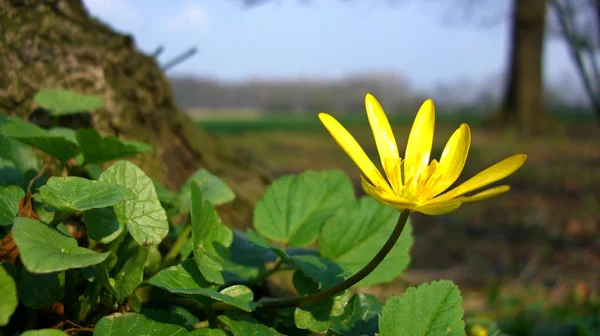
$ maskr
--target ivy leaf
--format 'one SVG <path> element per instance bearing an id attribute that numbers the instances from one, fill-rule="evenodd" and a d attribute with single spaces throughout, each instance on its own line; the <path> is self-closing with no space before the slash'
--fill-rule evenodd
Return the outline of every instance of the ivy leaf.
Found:
<path id="1" fill-rule="evenodd" d="M 232 231 L 227 227 L 221 223 L 219 216 L 211 202 L 203 198 L 200 188 L 196 185 L 192 185 L 191 192 L 192 205 L 191 210 L 192 242 L 192 248 L 196 262 L 200 271 L 205 278 L 209 281 L 224 285 L 224 279 L 221 273 L 224 259 L 229 259 L 228 249 L 232 242 L 233 238 Z"/>
<path id="2" fill-rule="evenodd" d="M 235 336 L 249 336 L 253 335 L 268 336 L 285 336 L 274 329 L 264 325 L 257 321 L 249 317 L 238 315 L 229 316 L 225 315 L 218 316 L 219 321 L 223 323 Z"/>
<path id="3" fill-rule="evenodd" d="M 64 272 L 58 272 L 46 274 L 33 274 L 24 269 L 23 268 L 20 274 L 18 286 L 19 298 L 24 305 L 31 308 L 42 309 L 51 307 L 53 303 L 63 298 L 65 291 L 65 276 Z"/>
<path id="4" fill-rule="evenodd" d="M 336 296 L 311 304 L 300 306 L 295 309 L 294 316 L 294 321 L 297 327 L 301 329 L 306 329 L 318 333 L 325 333 L 330 327 L 332 317 L 337 316 L 342 314 L 345 305 L 349 297 L 349 291 L 347 290 Z M 319 284 L 309 277 L 306 276 L 303 271 L 296 271 L 293 276 L 292 281 L 298 293 L 303 296 L 317 292 L 319 289 Z"/>
<path id="5" fill-rule="evenodd" d="M 347 207 L 341 210 L 324 224 L 319 240 L 319 250 L 321 255 L 338 263 L 354 273 L 366 266 L 385 243 L 394 229 L 399 217 L 398 211 L 388 206 L 382 204 L 369 197 L 364 197 L 353 207 Z M 413 244 L 412 229 L 410 222 L 408 222 L 395 246 L 377 268 L 368 276 L 359 282 L 359 286 L 365 286 L 390 282 L 406 269 L 410 261 L 410 250 Z"/>
<path id="6" fill-rule="evenodd" d="M 111 242 L 117 238 L 122 232 L 124 228 L 119 221 L 111 208 L 102 208 L 98 209 L 94 209 L 84 212 L 83 219 L 86 225 L 88 236 L 93 240 L 106 244 Z"/>
<path id="7" fill-rule="evenodd" d="M 39 201 L 53 207 L 58 210 L 66 212 L 72 212 L 83 211 L 111 206 L 125 200 L 130 200 L 134 198 L 135 194 L 122 185 L 100 181 L 91 180 L 79 177 L 69 176 L 71 177 L 51 177 L 44 186 L 39 188 L 39 193 L 34 197 Z"/>
<path id="8" fill-rule="evenodd" d="M 296 247 L 305 247 L 316 239 L 323 223 L 342 205 L 354 199 L 354 191 L 351 181 L 343 172 L 334 170 L 308 171 L 296 176 L 286 176 L 279 178 L 268 187 L 263 198 L 259 200 L 255 208 L 253 221 L 254 227 L 261 235 L 275 241 Z"/>
<path id="9" fill-rule="evenodd" d="M 101 136 L 96 129 L 82 129 L 76 132 L 77 143 L 79 144 L 86 164 L 94 164 L 106 162 L 118 159 L 127 158 L 139 154 L 148 153 L 152 151 L 153 147 L 147 144 L 135 141 L 121 140 L 114 136 Z"/>
<path id="10" fill-rule="evenodd" d="M 139 246 L 136 253 L 125 262 L 116 275 L 111 281 L 111 285 L 118 302 L 121 303 L 142 283 L 144 267 L 147 259 L 149 250 L 148 247 Z"/>
<path id="11" fill-rule="evenodd" d="M 14 221 L 12 232 L 13 238 L 19 249 L 21 259 L 25 267 L 29 272 L 36 273 L 49 273 L 61 271 L 69 269 L 80 268 L 97 264 L 105 260 L 110 252 L 99 254 L 89 249 L 78 247 L 77 241 L 68 235 L 66 228 L 62 225 L 63 230 L 59 230 L 51 227 L 39 221 L 21 217 L 17 217 Z"/>
<path id="12" fill-rule="evenodd" d="M 76 156 L 80 153 L 80 149 L 77 144 L 61 135 L 54 134 L 35 125 L 15 117 L 7 117 L 5 123 L 0 126 L 0 130 L 4 136 L 9 137 L 36 148 L 64 162 Z"/>
<path id="13" fill-rule="evenodd" d="M 4 188 L 0 186 L 0 226 L 8 225 L 12 225 L 14 219 L 18 213 L 19 203 L 21 199 L 25 196 L 25 192 L 19 187 L 14 185 Z"/>
<path id="14" fill-rule="evenodd" d="M 10 318 L 15 311 L 18 305 L 17 288 L 16 283 L 14 279 L 4 267 L 0 266 L 0 296 L 2 299 L 2 304 L 0 304 L 0 326 L 5 326 L 9 323 Z"/>
<path id="15" fill-rule="evenodd" d="M 152 180 L 138 167 L 132 163 L 127 161 L 118 161 L 103 172 L 99 179 L 101 181 L 124 186 L 135 194 L 135 199 L 122 201 L 114 205 L 113 209 L 120 223 L 125 226 L 134 239 L 141 245 L 148 244 L 159 244 L 167 234 L 169 229 L 166 213 L 157 196 Z"/>
<path id="16" fill-rule="evenodd" d="M 378 332 L 378 318 L 381 313 L 382 303 L 378 301 L 376 297 L 370 294 L 362 293 L 355 293 L 348 302 L 341 315 L 332 318 L 331 330 L 341 335 L 347 336 L 376 335 Z"/>
<path id="17" fill-rule="evenodd" d="M 50 111 L 52 115 L 57 116 L 78 113 L 88 112 L 97 109 L 102 108 L 104 104 L 102 99 L 96 95 L 78 93 L 61 89 L 42 89 L 34 95 L 34 102 L 45 109 Z"/>
<path id="18" fill-rule="evenodd" d="M 204 199 L 208 200 L 214 205 L 220 205 L 230 202 L 235 199 L 235 195 L 231 188 L 224 182 L 221 179 L 204 169 L 200 169 L 190 176 L 180 190 L 178 197 L 179 211 L 182 213 L 189 213 L 190 209 L 191 190 L 193 185 L 195 185 L 199 188 Z"/>
<path id="19" fill-rule="evenodd" d="M 22 333 L 21 336 L 68 336 L 68 334 L 61 330 L 57 329 L 45 328 L 47 329 L 33 330 L 28 330 Z"/>
<path id="20" fill-rule="evenodd" d="M 180 326 L 153 321 L 144 315 L 136 313 L 116 313 L 103 317 L 96 325 L 94 331 L 94 335 L 119 336 L 134 336 L 138 335 L 159 336 L 184 336 L 189 335 L 188 331 L 184 328 Z"/>
<path id="21" fill-rule="evenodd" d="M 425 336 L 449 335 L 453 336 L 466 335 L 463 318 L 462 299 L 458 287 L 448 280 L 422 284 L 418 288 L 410 287 L 400 298 L 393 296 L 387 300 L 382 310 L 382 314 L 379 320 L 380 336 L 412 335 Z"/>
<path id="22" fill-rule="evenodd" d="M 207 281 L 200 272 L 192 259 L 186 259 L 178 265 L 164 269 L 150 279 L 148 283 L 155 286 L 176 294 L 193 297 L 204 300 L 207 299 L 223 302 L 249 312 L 255 308 L 252 304 L 253 294 L 251 290 L 245 286 L 241 285 L 236 285 L 217 291 L 217 286 Z"/>

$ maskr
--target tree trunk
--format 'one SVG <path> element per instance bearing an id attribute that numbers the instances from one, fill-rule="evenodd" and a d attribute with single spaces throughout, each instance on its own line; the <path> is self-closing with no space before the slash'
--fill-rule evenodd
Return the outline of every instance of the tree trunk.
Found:
<path id="1" fill-rule="evenodd" d="M 0 109 L 11 115 L 29 117 L 35 107 L 32 98 L 40 88 L 61 88 L 100 95 L 104 100 L 106 107 L 92 113 L 93 124 L 102 134 L 143 141 L 152 145 L 155 149 L 153 153 L 139 156 L 132 160 L 153 177 L 173 189 L 179 188 L 194 171 L 202 167 L 219 176 L 232 187 L 237 196 L 235 202 L 218 208 L 225 223 L 240 228 L 250 226 L 253 205 L 262 194 L 270 178 L 236 151 L 223 145 L 219 140 L 196 125 L 176 106 L 167 80 L 154 59 L 137 50 L 131 37 L 119 34 L 90 16 L 80 0 L 0 0 Z"/>
<path id="2" fill-rule="evenodd" d="M 511 31 L 509 67 L 502 108 L 499 117 L 499 122 L 503 125 L 513 125 L 518 127 L 524 135 L 530 136 L 541 132 L 547 120 L 543 92 L 543 53 L 546 7 L 546 0 L 513 0 L 513 13 L 511 17 Z"/>

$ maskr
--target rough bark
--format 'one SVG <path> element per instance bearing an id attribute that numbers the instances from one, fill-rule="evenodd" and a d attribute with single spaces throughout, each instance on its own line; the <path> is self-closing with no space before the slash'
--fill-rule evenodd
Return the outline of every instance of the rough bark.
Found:
<path id="1" fill-rule="evenodd" d="M 180 187 L 192 172 L 200 168 L 205 168 L 224 179 L 236 192 L 237 197 L 234 203 L 219 208 L 224 221 L 234 227 L 246 227 L 250 224 L 252 206 L 262 194 L 269 177 L 237 152 L 225 146 L 216 138 L 197 126 L 176 106 L 167 80 L 154 59 L 138 51 L 131 37 L 117 33 L 107 26 L 91 17 L 80 0 L 0 0 L 0 109 L 12 116 L 29 117 L 34 109 L 33 95 L 41 88 L 61 88 L 99 95 L 104 99 L 105 107 L 92 113 L 93 124 L 103 135 L 111 134 L 126 139 L 135 139 L 154 145 L 155 152 L 134 159 L 148 174 L 174 189 Z"/>
<path id="2" fill-rule="evenodd" d="M 504 93 L 503 103 L 498 120 L 503 125 L 517 126 L 524 135 L 533 135 L 542 131 L 547 124 L 547 120 L 543 94 L 543 57 L 544 35 L 546 15 L 546 0 L 513 0 L 513 12 L 511 19 L 510 56 L 508 70 L 508 76 Z"/>

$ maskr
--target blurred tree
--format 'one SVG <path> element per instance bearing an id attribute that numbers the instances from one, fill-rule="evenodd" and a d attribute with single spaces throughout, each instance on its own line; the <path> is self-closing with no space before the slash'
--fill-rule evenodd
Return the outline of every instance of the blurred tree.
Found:
<path id="1" fill-rule="evenodd" d="M 262 194 L 269 178 L 250 162 L 240 160 L 240 155 L 197 126 L 175 105 L 169 85 L 155 58 L 142 54 L 135 46 L 132 37 L 117 33 L 104 24 L 91 17 L 81 0 L 21 0 L 17 1 L 0 1 L 0 110 L 7 114 L 27 118 L 34 109 L 33 95 L 41 88 L 61 88 L 100 95 L 103 99 L 105 108 L 92 112 L 92 124 L 103 134 L 144 141 L 154 146 L 154 152 L 134 160 L 151 176 L 172 188 L 179 188 L 191 173 L 202 167 L 222 177 L 235 191 L 237 198 L 233 203 L 219 208 L 225 222 L 238 227 L 248 226 L 251 222 L 253 204 Z"/>
<path id="2" fill-rule="evenodd" d="M 510 55 L 502 105 L 497 116 L 493 121 L 503 126 L 517 126 L 526 135 L 532 135 L 543 131 L 546 125 L 547 117 L 543 94 L 542 62 L 546 12 L 546 0 L 509 0 L 512 7 L 510 15 Z M 454 8 L 459 8 L 465 13 L 470 13 L 491 8 L 497 9 L 499 5 L 506 3 L 495 0 L 456 0 Z M 244 6 L 250 7 L 272 1 L 273 0 L 241 0 Z M 492 20 L 486 19 L 486 25 L 501 22 L 496 19 Z M 391 3 L 407 2 L 412 0 L 385 0 Z M 307 2 L 311 0 L 303 0 Z"/>
<path id="3" fill-rule="evenodd" d="M 563 38 L 567 44 L 572 58 L 584 86 L 587 95 L 597 117 L 597 120 L 600 124 L 600 4 L 600 0 L 549 0 L 549 5 L 551 10 L 554 15 L 556 29 L 552 32 Z"/>

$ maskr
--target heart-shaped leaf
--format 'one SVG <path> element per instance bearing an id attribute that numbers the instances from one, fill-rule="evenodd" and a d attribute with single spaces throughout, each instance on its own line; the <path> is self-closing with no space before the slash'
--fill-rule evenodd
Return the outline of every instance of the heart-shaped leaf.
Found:
<path id="1" fill-rule="evenodd" d="M 18 306 L 18 302 L 16 282 L 6 269 L 0 265 L 0 295 L 2 302 L 0 305 L 0 326 L 5 326 L 9 323 L 10 318 Z"/>
<path id="2" fill-rule="evenodd" d="M 194 184 L 200 189 L 203 198 L 209 201 L 214 205 L 220 205 L 230 202 L 235 199 L 235 195 L 231 188 L 224 182 L 216 176 L 204 169 L 200 169 L 191 176 L 188 179 L 181 189 L 178 196 L 179 211 L 182 213 L 187 213 L 190 211 L 191 189 Z"/>
<path id="3" fill-rule="evenodd" d="M 14 185 L 5 188 L 0 186 L 0 226 L 7 225 L 12 225 L 14 219 L 18 213 L 19 203 L 21 199 L 25 196 L 25 192 L 19 187 Z"/>
<path id="4" fill-rule="evenodd" d="M 106 162 L 118 159 L 127 158 L 139 154 L 151 152 L 153 150 L 152 146 L 140 142 L 134 141 L 121 140 L 114 136 L 101 136 L 96 129 L 83 129 L 76 132 L 77 141 L 80 147 L 86 164 L 93 164 Z"/>
<path id="5" fill-rule="evenodd" d="M 124 228 L 119 221 L 111 208 L 101 208 L 99 209 L 92 209 L 84 213 L 83 219 L 86 225 L 88 236 L 94 240 L 106 244 L 116 239 L 122 232 Z"/>
<path id="6" fill-rule="evenodd" d="M 19 249 L 21 259 L 26 269 L 32 273 L 49 273 L 61 271 L 69 269 L 80 268 L 97 264 L 105 260 L 110 252 L 99 254 L 89 249 L 78 247 L 77 241 L 69 235 L 67 230 L 63 225 L 61 230 L 48 226 L 40 221 L 21 217 L 15 218 L 12 232 L 13 238 Z"/>

